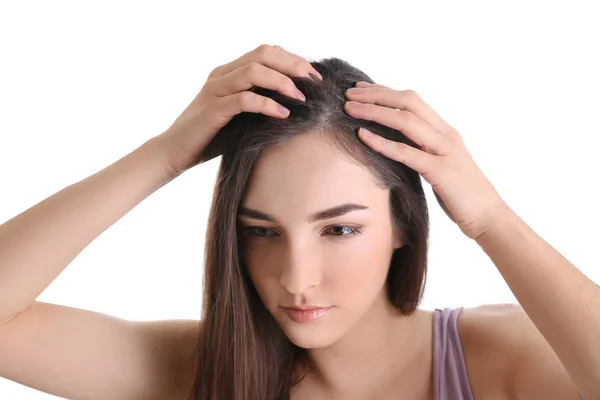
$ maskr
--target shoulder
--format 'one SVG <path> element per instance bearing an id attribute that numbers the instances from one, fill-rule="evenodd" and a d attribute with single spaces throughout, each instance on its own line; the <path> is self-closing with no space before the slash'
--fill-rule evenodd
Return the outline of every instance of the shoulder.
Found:
<path id="1" fill-rule="evenodd" d="M 188 398 L 196 377 L 197 369 L 198 346 L 203 330 L 203 321 L 183 319 L 170 320 L 139 321 L 134 323 L 137 330 L 153 348 L 155 352 L 164 352 L 165 365 L 160 367 L 169 369 L 164 371 L 165 375 L 175 376 L 176 386 L 171 398 L 181 399 Z"/>
<path id="2" fill-rule="evenodd" d="M 512 356 L 506 352 L 506 344 L 512 341 L 499 331 L 506 330 L 511 336 L 516 333 L 506 326 L 507 320 L 514 320 L 518 311 L 518 305 L 508 303 L 506 304 L 487 304 L 469 308 L 465 307 L 457 317 L 457 328 L 462 346 L 469 379 L 474 398 L 479 399 L 493 398 L 502 399 L 510 398 L 508 389 L 510 378 L 510 370 L 513 364 Z"/>
<path id="3" fill-rule="evenodd" d="M 573 383 L 557 356 L 519 303 L 505 303 L 503 304 L 487 304 L 471 308 L 464 308 L 457 320 L 457 325 L 463 346 L 467 368 L 475 398 L 528 399 L 538 398 L 549 399 L 571 399 L 576 400 L 580 398 Z"/>

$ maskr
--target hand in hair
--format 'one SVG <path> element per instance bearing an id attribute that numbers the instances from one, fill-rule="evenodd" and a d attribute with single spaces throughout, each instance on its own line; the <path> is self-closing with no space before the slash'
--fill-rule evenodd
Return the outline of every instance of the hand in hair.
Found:
<path id="1" fill-rule="evenodd" d="M 420 149 L 375 135 L 369 136 L 367 130 L 362 127 L 359 131 L 359 138 L 372 149 L 417 171 L 432 187 L 435 194 L 447 215 L 456 223 L 467 237 L 476 239 L 498 221 L 502 219 L 510 209 L 487 178 L 483 174 L 470 154 L 460 134 L 444 120 L 412 90 L 394 90 L 381 85 L 358 82 L 355 88 L 349 89 L 346 94 L 349 100 L 344 107 L 347 113 L 356 118 L 373 121 L 400 131 L 420 146 Z"/>
<path id="2" fill-rule="evenodd" d="M 214 150 L 205 151 L 216 133 L 236 115 L 242 112 L 260 113 L 276 118 L 286 118 L 290 111 L 271 99 L 248 90 L 255 86 L 273 90 L 304 102 L 305 98 L 294 84 L 289 76 L 313 78 L 308 74 L 313 74 L 322 79 L 318 71 L 305 59 L 289 52 L 278 46 L 262 45 L 231 62 L 217 67 L 210 73 L 203 87 L 194 99 L 168 129 L 156 137 L 162 144 L 167 155 L 167 164 L 178 174 L 194 166 L 217 156 L 220 146 L 209 146 Z"/>

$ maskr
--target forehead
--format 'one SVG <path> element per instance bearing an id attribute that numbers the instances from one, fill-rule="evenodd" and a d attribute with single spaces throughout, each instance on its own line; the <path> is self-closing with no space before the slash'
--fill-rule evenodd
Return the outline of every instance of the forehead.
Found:
<path id="1" fill-rule="evenodd" d="M 293 210 L 307 214 L 313 211 L 348 202 L 354 202 L 367 205 L 375 205 L 379 202 L 387 201 L 387 191 L 376 186 L 370 171 L 354 161 L 327 142 L 315 135 L 303 135 L 268 149 L 259 156 L 251 174 L 246 190 L 242 205 L 267 211 L 284 214 Z"/>

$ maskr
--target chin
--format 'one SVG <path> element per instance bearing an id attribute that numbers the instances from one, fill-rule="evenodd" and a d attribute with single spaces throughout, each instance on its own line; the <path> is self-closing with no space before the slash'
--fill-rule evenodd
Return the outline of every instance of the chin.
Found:
<path id="1" fill-rule="evenodd" d="M 291 329 L 284 329 L 284 333 L 285 333 L 289 340 L 297 346 L 304 349 L 312 349 L 325 348 L 329 346 L 335 342 L 335 339 L 329 335 L 325 335 L 316 333 L 312 333 L 308 331 L 300 332 L 292 327 Z"/>
<path id="2" fill-rule="evenodd" d="M 296 323 L 284 315 L 282 319 L 278 319 L 279 326 L 290 341 L 299 347 L 306 349 L 325 348 L 336 342 L 342 334 L 339 330 L 339 326 L 332 321 L 322 320 L 318 320 L 308 323 Z"/>

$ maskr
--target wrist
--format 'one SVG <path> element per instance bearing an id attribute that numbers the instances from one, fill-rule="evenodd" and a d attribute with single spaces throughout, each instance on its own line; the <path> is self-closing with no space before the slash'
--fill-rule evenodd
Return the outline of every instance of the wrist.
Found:
<path id="1" fill-rule="evenodd" d="M 165 178 L 169 181 L 183 173 L 185 171 L 180 171 L 173 167 L 169 158 L 169 151 L 162 140 L 160 140 L 160 136 L 155 136 L 148 140 L 140 147 L 140 151 L 146 153 L 148 157 L 149 157 L 156 161 L 158 167 L 164 170 Z"/>
<path id="2" fill-rule="evenodd" d="M 490 219 L 485 229 L 478 235 L 474 239 L 474 241 L 480 244 L 484 237 L 494 236 L 495 232 L 502 230 L 508 226 L 514 226 L 520 218 L 510 207 L 506 206 L 507 207 L 502 207 L 497 210 Z"/>

